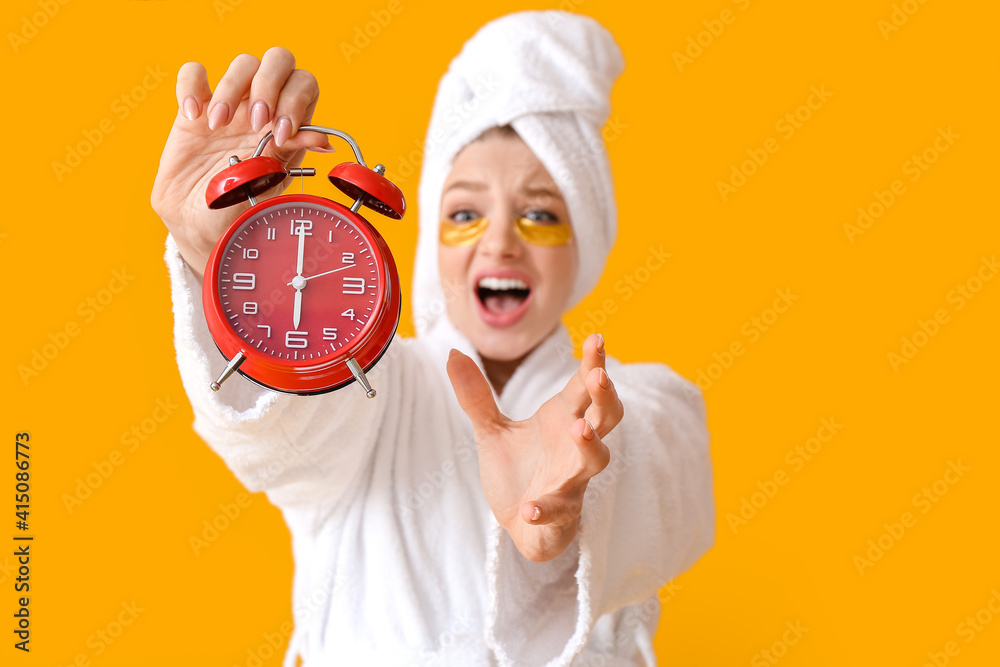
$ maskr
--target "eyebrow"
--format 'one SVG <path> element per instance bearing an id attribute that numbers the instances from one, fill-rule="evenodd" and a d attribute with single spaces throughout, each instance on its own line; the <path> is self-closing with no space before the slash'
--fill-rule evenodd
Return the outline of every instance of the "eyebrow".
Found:
<path id="1" fill-rule="evenodd" d="M 453 189 L 465 189 L 477 191 L 487 190 L 487 186 L 485 183 L 476 181 L 457 181 L 452 183 L 445 188 L 443 192 L 447 192 Z"/>
<path id="2" fill-rule="evenodd" d="M 529 184 L 521 188 L 521 193 L 531 197 L 537 197 L 546 196 L 554 199 L 563 200 L 561 192 L 556 188 L 545 185 L 539 186 L 533 186 Z M 488 190 L 489 186 L 485 182 L 477 181 L 462 180 L 453 182 L 443 189 L 442 195 L 454 189 L 463 189 L 475 191 L 481 191 Z"/>
<path id="3" fill-rule="evenodd" d="M 553 199 L 563 200 L 561 192 L 558 189 L 545 186 L 529 186 L 523 187 L 522 192 L 532 197 L 543 196 L 547 196 Z"/>

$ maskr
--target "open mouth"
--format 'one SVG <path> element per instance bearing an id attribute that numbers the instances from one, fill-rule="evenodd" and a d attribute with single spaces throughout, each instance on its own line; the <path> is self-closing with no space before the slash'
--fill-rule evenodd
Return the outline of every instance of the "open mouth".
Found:
<path id="1" fill-rule="evenodd" d="M 501 314 L 515 310 L 526 300 L 530 293 L 530 287 L 524 282 L 515 278 L 484 277 L 479 282 L 477 288 L 477 294 L 481 303 L 489 312 Z"/>
<path id="2" fill-rule="evenodd" d="M 475 291 L 479 307 L 480 315 L 487 324 L 497 327 L 511 326 L 521 319 L 525 313 L 531 297 L 531 287 L 527 281 L 517 277 L 509 276 L 488 275 L 480 277 L 476 284 Z"/>

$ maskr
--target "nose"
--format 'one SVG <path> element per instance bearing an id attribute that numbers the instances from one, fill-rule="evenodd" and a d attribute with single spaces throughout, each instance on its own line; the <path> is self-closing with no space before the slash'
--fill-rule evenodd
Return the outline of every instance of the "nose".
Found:
<path id="1" fill-rule="evenodd" d="M 478 245 L 478 253 L 495 260 L 509 260 L 516 259 L 523 251 L 523 245 L 514 228 L 512 215 L 506 211 L 499 214 L 495 213 L 489 217 L 489 223 L 485 232 Z"/>

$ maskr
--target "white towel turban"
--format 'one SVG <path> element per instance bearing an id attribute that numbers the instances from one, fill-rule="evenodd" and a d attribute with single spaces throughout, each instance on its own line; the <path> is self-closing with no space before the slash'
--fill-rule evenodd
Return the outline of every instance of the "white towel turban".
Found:
<path id="1" fill-rule="evenodd" d="M 580 268 L 568 307 L 572 307 L 588 294 L 598 282 L 617 232 L 617 209 L 602 128 L 609 115 L 611 86 L 625 67 L 621 52 L 610 33 L 593 19 L 564 11 L 518 12 L 487 23 L 465 45 L 441 79 L 427 135 L 419 190 L 420 226 L 413 285 L 414 320 L 418 334 L 426 333 L 445 312 L 446 299 L 457 297 L 442 293 L 437 258 L 442 188 L 457 152 L 491 127 L 510 124 L 555 180 L 568 206 Z"/>

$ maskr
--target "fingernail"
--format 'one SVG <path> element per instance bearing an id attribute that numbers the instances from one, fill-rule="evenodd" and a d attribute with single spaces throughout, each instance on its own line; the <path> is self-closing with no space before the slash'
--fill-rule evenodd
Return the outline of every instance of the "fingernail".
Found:
<path id="1" fill-rule="evenodd" d="M 221 126 L 229 117 L 229 108 L 228 104 L 224 102 L 220 102 L 214 106 L 209 115 L 209 129 L 213 130 Z"/>
<path id="2" fill-rule="evenodd" d="M 311 151 L 319 152 L 324 153 L 331 153 L 336 152 L 336 149 L 328 143 L 324 146 L 306 147 Z"/>
<path id="3" fill-rule="evenodd" d="M 251 125 L 254 131 L 258 131 L 266 124 L 269 119 L 269 109 L 266 103 L 262 100 L 255 102 L 251 111 Z"/>
<path id="4" fill-rule="evenodd" d="M 586 427 L 585 428 L 582 435 L 584 439 L 588 440 L 592 440 L 594 436 L 595 431 L 593 425 L 588 421 L 590 420 L 585 420 Z"/>
<path id="5" fill-rule="evenodd" d="M 291 132 L 292 126 L 288 117 L 283 116 L 278 121 L 275 127 L 274 136 L 275 145 L 280 146 L 287 140 Z"/>
<path id="6" fill-rule="evenodd" d="M 189 120 L 196 120 L 200 113 L 200 106 L 195 98 L 191 96 L 187 96 L 183 102 L 182 109 L 183 115 Z"/>
<path id="7" fill-rule="evenodd" d="M 541 508 L 537 506 L 536 505 L 534 515 L 532 520 L 535 521 L 539 520 L 539 519 L 541 515 Z"/>
<path id="8" fill-rule="evenodd" d="M 600 354 L 604 354 L 605 342 L 602 335 L 598 333 L 597 335 L 599 339 L 598 343 L 597 350 Z"/>
<path id="9" fill-rule="evenodd" d="M 600 386 L 605 389 L 609 387 L 609 377 L 604 369 L 600 369 L 599 382 Z"/>

